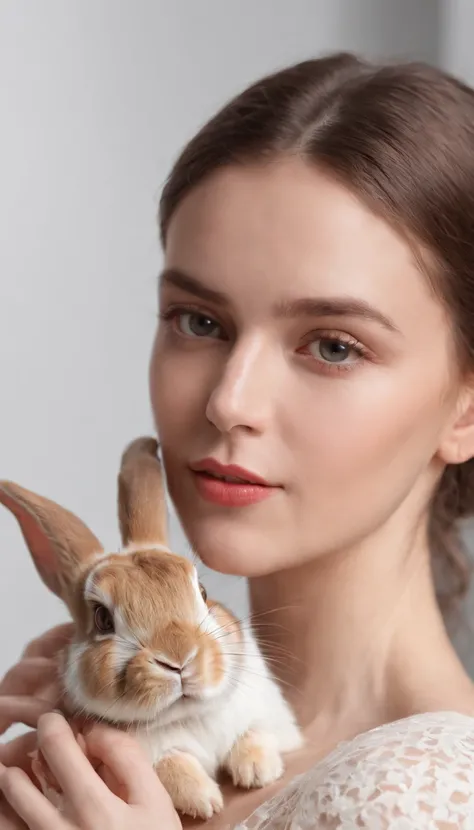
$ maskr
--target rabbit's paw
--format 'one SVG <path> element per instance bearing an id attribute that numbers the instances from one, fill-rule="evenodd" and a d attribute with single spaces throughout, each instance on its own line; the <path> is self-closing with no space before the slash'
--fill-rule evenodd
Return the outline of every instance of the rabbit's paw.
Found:
<path id="1" fill-rule="evenodd" d="M 155 769 L 161 781 L 171 798 L 175 809 L 182 814 L 193 818 L 210 819 L 215 813 L 219 813 L 223 806 L 223 798 L 219 786 L 206 772 L 198 760 L 188 753 L 176 751 L 165 756 L 156 764 Z"/>
<path id="2" fill-rule="evenodd" d="M 271 734 L 255 730 L 250 730 L 237 740 L 226 758 L 225 767 L 231 776 L 235 786 L 241 787 L 246 789 L 263 787 L 279 779 L 283 775 L 284 765 L 275 738 Z"/>

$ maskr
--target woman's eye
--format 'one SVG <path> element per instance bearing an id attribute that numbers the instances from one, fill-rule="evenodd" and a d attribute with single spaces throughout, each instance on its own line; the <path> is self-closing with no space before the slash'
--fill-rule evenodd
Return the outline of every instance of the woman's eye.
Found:
<path id="1" fill-rule="evenodd" d="M 196 312 L 181 312 L 176 317 L 176 322 L 180 330 L 186 335 L 196 337 L 212 337 L 217 338 L 221 336 L 221 328 L 218 323 L 207 315 Z"/>
<path id="2" fill-rule="evenodd" d="M 99 633 L 114 633 L 114 622 L 113 617 L 109 609 L 102 605 L 96 605 L 94 612 L 94 623 L 96 628 Z"/>
<path id="3" fill-rule="evenodd" d="M 319 338 L 308 345 L 308 349 L 315 358 L 326 363 L 338 364 L 343 363 L 352 363 L 356 361 L 360 358 L 360 350 L 357 350 L 356 344 L 349 343 L 337 338 Z"/>

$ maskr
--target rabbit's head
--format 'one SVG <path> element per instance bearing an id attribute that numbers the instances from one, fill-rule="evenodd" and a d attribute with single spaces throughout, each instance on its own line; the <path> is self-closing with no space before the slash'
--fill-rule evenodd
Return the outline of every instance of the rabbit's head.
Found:
<path id="1" fill-rule="evenodd" d="M 75 636 L 64 652 L 62 675 L 66 696 L 75 710 L 118 723 L 170 722 L 208 707 L 214 698 L 232 687 L 233 676 L 243 658 L 242 632 L 238 621 L 223 607 L 207 599 L 194 566 L 189 560 L 170 551 L 168 547 L 165 491 L 161 466 L 157 456 L 158 445 L 153 438 L 139 438 L 131 443 L 123 453 L 118 480 L 118 510 L 123 550 L 113 553 L 106 552 L 96 537 L 78 517 L 57 504 L 10 482 L 0 482 L 0 500 L 16 517 L 39 574 L 47 586 L 66 603 L 75 624 Z"/>

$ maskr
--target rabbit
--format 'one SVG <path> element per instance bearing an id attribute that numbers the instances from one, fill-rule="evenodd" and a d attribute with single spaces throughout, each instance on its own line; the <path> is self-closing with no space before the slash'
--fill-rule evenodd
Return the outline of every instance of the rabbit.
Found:
<path id="1" fill-rule="evenodd" d="M 114 553 L 106 552 L 94 534 L 79 518 L 61 506 L 12 482 L 0 481 L 0 502 L 15 515 L 41 579 L 66 605 L 75 624 L 75 636 L 61 654 L 60 678 L 69 715 L 82 714 L 132 732 L 138 738 L 179 813 L 207 820 L 222 809 L 223 799 L 217 780 L 219 772 L 228 772 L 235 786 L 246 788 L 262 787 L 277 780 L 283 773 L 282 754 L 299 748 L 304 741 L 294 714 L 271 674 L 252 632 L 221 604 L 208 598 L 191 561 L 171 551 L 167 543 L 167 518 L 164 479 L 155 438 L 141 437 L 129 443 L 122 455 L 118 479 L 118 512 L 122 549 Z M 36 770 L 41 773 L 40 759 L 36 756 Z M 43 792 L 48 785 L 43 768 Z"/>

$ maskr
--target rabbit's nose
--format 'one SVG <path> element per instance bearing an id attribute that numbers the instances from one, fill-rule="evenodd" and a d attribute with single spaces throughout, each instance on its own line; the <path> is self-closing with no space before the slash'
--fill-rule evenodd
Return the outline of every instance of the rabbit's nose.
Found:
<path id="1" fill-rule="evenodd" d="M 181 674 L 182 668 L 176 665 L 173 665 L 169 663 L 164 661 L 165 660 L 155 658 L 155 662 L 159 667 L 177 674 Z"/>

